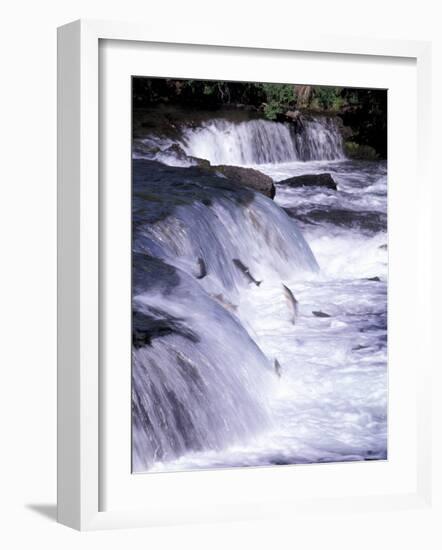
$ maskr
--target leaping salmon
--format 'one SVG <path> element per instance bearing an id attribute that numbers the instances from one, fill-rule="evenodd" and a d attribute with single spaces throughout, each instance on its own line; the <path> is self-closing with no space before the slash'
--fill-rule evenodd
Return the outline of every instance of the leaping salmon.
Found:
<path id="1" fill-rule="evenodd" d="M 259 287 L 262 282 L 263 281 L 257 281 L 251 274 L 248 267 L 243 264 L 240 260 L 235 258 L 234 260 L 233 258 L 233 262 L 238 269 L 244 274 L 250 284 L 252 281 L 255 285 Z"/>
<path id="2" fill-rule="evenodd" d="M 286 285 L 282 284 L 284 290 L 284 294 L 286 298 L 286 300 L 292 313 L 291 321 L 293 325 L 294 324 L 295 324 L 297 316 L 298 316 L 298 302 L 292 292 Z"/>
<path id="3" fill-rule="evenodd" d="M 201 257 L 199 258 L 198 259 L 198 263 L 200 270 L 199 276 L 198 274 L 196 277 L 197 279 L 201 279 L 205 277 L 207 275 L 207 271 L 206 266 L 204 261 Z"/>
<path id="4" fill-rule="evenodd" d="M 281 379 L 282 372 L 282 368 L 278 360 L 275 357 L 274 362 L 274 368 L 275 372 L 279 379 L 280 377 Z"/>
<path id="5" fill-rule="evenodd" d="M 238 308 L 238 306 L 233 304 L 227 300 L 226 300 L 222 294 L 214 294 L 216 295 L 212 295 L 224 308 L 232 312 L 236 312 Z"/>
<path id="6" fill-rule="evenodd" d="M 332 316 L 330 314 L 320 311 L 312 311 L 312 312 L 315 317 L 324 318 L 328 318 Z"/>

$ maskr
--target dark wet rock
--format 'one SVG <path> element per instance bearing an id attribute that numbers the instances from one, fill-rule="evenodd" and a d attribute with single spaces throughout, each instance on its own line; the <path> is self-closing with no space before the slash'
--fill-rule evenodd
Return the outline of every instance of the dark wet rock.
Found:
<path id="1" fill-rule="evenodd" d="M 210 169 L 211 165 L 209 161 L 205 159 L 197 158 L 199 157 L 188 156 L 187 158 L 197 166 L 202 167 L 200 168 Z"/>
<path id="2" fill-rule="evenodd" d="M 168 113 L 165 109 L 156 107 L 158 108 L 151 108 L 138 110 L 134 111 L 133 122 L 133 138 L 144 138 L 153 135 L 165 137 L 172 139 L 179 139 L 180 135 L 180 128 L 172 113 Z"/>
<path id="3" fill-rule="evenodd" d="M 176 157 L 178 160 L 185 161 L 188 159 L 188 155 L 185 152 L 180 145 L 175 143 L 176 144 L 173 144 L 163 151 L 164 153 L 169 154 Z"/>
<path id="4" fill-rule="evenodd" d="M 332 316 L 324 312 L 320 311 L 312 311 L 312 312 L 315 317 L 324 318 L 328 318 Z"/>
<path id="5" fill-rule="evenodd" d="M 329 224 L 335 225 L 340 227 L 353 228 L 368 234 L 377 233 L 381 231 L 385 231 L 387 226 L 387 213 L 371 211 L 357 211 L 348 209 L 332 208 L 325 207 L 321 209 L 313 209 L 309 211 L 302 211 L 295 208 L 287 208 L 285 209 L 289 216 L 294 218 L 299 222 L 316 225 Z"/>
<path id="6" fill-rule="evenodd" d="M 215 200 L 223 198 L 245 205 L 253 200 L 254 194 L 249 188 L 243 185 L 239 186 L 232 180 L 220 177 L 210 171 L 197 166 L 185 167 L 168 166 L 156 161 L 141 159 L 133 159 L 132 163 L 133 185 L 132 220 L 136 245 L 136 233 L 140 226 L 154 223 L 171 215 L 176 208 L 198 202 L 210 206 Z"/>
<path id="7" fill-rule="evenodd" d="M 155 156 L 159 154 L 167 157 L 171 157 L 181 162 L 185 165 L 186 164 L 197 166 L 208 169 L 212 166 L 208 160 L 188 155 L 178 143 L 175 143 L 166 148 L 161 150 L 154 142 L 150 143 L 148 142 L 138 141 L 134 143 L 134 151 L 145 157 L 146 159 L 155 160 Z"/>
<path id="8" fill-rule="evenodd" d="M 153 339 L 173 334 L 178 334 L 186 338 L 195 343 L 199 340 L 195 333 L 185 326 L 183 319 L 175 318 L 163 311 L 151 309 L 151 312 L 146 313 L 135 310 L 132 317 L 132 339 L 133 347 L 137 349 L 151 344 Z"/>
<path id="9" fill-rule="evenodd" d="M 278 182 L 278 185 L 284 185 L 292 187 L 322 187 L 333 190 L 337 191 L 337 185 L 330 173 L 323 173 L 319 174 L 306 174 L 289 178 Z"/>
<path id="10" fill-rule="evenodd" d="M 245 104 L 241 103 L 236 103 L 234 106 L 234 108 L 239 110 L 240 113 L 245 112 L 249 112 L 253 111 L 254 112 L 258 111 L 258 107 L 254 105 Z"/>
<path id="11" fill-rule="evenodd" d="M 275 187 L 272 179 L 268 176 L 254 169 L 227 165 L 218 165 L 210 167 L 210 170 L 217 174 L 220 174 L 229 180 L 235 183 L 255 190 L 270 198 L 274 199 L 275 193 Z"/>
<path id="12" fill-rule="evenodd" d="M 151 256 L 144 252 L 135 249 L 132 254 L 132 262 L 133 266 L 132 277 L 132 287 L 134 296 L 148 291 L 156 291 L 165 294 L 170 294 L 174 288 L 178 286 L 180 279 L 178 274 L 176 268 L 164 262 L 160 259 Z M 134 239 L 135 244 L 137 239 Z"/>

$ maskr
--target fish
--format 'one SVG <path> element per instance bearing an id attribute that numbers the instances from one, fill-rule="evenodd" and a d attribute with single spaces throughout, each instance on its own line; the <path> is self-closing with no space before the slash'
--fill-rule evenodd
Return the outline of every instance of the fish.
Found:
<path id="1" fill-rule="evenodd" d="M 279 379 L 280 377 L 281 379 L 282 372 L 282 368 L 278 360 L 275 357 L 274 362 L 274 368 L 275 372 Z"/>
<path id="2" fill-rule="evenodd" d="M 313 315 L 316 317 L 324 318 L 328 318 L 332 316 L 328 314 L 321 311 L 312 311 Z"/>
<path id="3" fill-rule="evenodd" d="M 200 270 L 199 276 L 198 274 L 196 277 L 197 279 L 201 279 L 205 277 L 207 275 L 207 271 L 205 263 L 203 259 L 202 258 L 198 258 L 198 263 Z"/>
<path id="4" fill-rule="evenodd" d="M 251 274 L 248 267 L 243 264 L 240 260 L 235 258 L 234 260 L 233 258 L 233 262 L 238 269 L 244 274 L 250 284 L 252 281 L 255 285 L 259 287 L 262 282 L 263 281 L 257 281 Z"/>
<path id="5" fill-rule="evenodd" d="M 211 296 L 216 299 L 224 308 L 232 312 L 236 312 L 238 308 L 238 306 L 233 304 L 227 300 L 226 300 L 222 294 L 216 294 Z"/>
<path id="6" fill-rule="evenodd" d="M 298 316 L 298 302 L 291 290 L 286 286 L 287 285 L 282 284 L 286 300 L 292 313 L 292 317 L 291 318 L 292 324 L 295 324 L 297 316 Z"/>

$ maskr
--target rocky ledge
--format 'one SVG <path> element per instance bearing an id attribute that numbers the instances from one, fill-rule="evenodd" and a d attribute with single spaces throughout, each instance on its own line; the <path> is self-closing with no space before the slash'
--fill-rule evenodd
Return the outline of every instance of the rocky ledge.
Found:
<path id="1" fill-rule="evenodd" d="M 330 173 L 321 173 L 319 174 L 306 174 L 289 178 L 278 182 L 279 185 L 284 185 L 292 187 L 303 187 L 305 186 L 310 187 L 314 186 L 318 187 L 322 187 L 333 190 L 337 191 L 337 185 Z"/>
<path id="2" fill-rule="evenodd" d="M 205 168 L 216 174 L 224 176 L 229 180 L 235 183 L 252 189 L 263 194 L 269 198 L 273 199 L 275 195 L 275 187 L 272 178 L 255 169 L 241 167 L 228 165 L 218 165 Z"/>

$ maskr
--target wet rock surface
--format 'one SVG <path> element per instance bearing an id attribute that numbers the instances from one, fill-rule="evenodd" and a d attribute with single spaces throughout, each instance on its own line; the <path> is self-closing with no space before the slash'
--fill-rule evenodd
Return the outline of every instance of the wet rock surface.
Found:
<path id="1" fill-rule="evenodd" d="M 275 187 L 273 181 L 270 177 L 255 169 L 226 165 L 210 166 L 210 170 L 217 174 L 221 174 L 228 179 L 238 184 L 243 185 L 261 193 L 268 197 L 273 199 L 275 195 Z"/>
<path id="2" fill-rule="evenodd" d="M 279 185 L 285 185 L 293 187 L 324 187 L 328 189 L 337 190 L 337 185 L 330 173 L 323 173 L 319 174 L 306 174 L 289 178 L 278 182 Z"/>

